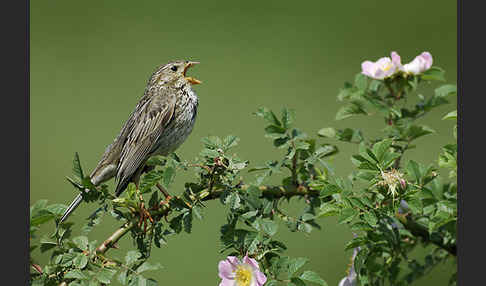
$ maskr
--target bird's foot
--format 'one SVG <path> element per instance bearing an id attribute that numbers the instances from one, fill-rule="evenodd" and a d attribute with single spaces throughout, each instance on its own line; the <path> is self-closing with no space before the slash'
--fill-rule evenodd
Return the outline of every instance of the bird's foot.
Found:
<path id="1" fill-rule="evenodd" d="M 154 221 L 154 220 L 147 209 L 145 208 L 143 200 L 140 204 L 139 211 L 139 221 L 138 226 L 140 227 L 144 226 L 144 232 L 148 231 L 147 230 L 148 225 L 148 221 L 150 221 L 153 225 Z"/>

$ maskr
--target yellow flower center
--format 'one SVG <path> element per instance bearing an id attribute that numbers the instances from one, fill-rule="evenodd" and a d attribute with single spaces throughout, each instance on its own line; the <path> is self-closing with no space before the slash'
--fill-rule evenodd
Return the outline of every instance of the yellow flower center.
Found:
<path id="1" fill-rule="evenodd" d="M 383 68 L 383 71 L 387 71 L 392 68 L 393 65 L 390 63 L 386 64 Z"/>
<path id="2" fill-rule="evenodd" d="M 235 281 L 236 279 L 236 285 L 239 286 L 249 286 L 251 282 L 252 278 L 252 272 L 250 268 L 245 265 L 239 265 L 236 270 Z"/>

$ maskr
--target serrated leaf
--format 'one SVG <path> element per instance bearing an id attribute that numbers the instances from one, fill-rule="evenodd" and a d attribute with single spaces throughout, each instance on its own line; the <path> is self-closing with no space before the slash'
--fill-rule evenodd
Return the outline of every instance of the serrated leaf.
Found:
<path id="1" fill-rule="evenodd" d="M 69 271 L 64 275 L 64 278 L 77 279 L 86 279 L 87 277 L 78 269 L 73 269 Z"/>
<path id="2" fill-rule="evenodd" d="M 286 285 L 290 286 L 303 286 L 307 285 L 299 278 L 297 277 L 291 277 L 290 280 L 291 282 Z"/>
<path id="3" fill-rule="evenodd" d="M 268 123 L 273 124 L 278 126 L 282 126 L 282 125 L 273 112 L 265 107 L 261 108 L 259 108 L 257 112 L 255 114 L 264 118 Z"/>
<path id="4" fill-rule="evenodd" d="M 272 236 L 277 232 L 278 228 L 278 224 L 275 222 L 271 220 L 267 219 L 261 219 L 257 220 L 259 221 L 261 228 L 262 231 L 271 236 Z"/>
<path id="5" fill-rule="evenodd" d="M 361 114 L 367 115 L 367 113 L 364 109 L 362 104 L 357 102 L 351 102 L 350 104 L 340 108 L 337 113 L 335 119 L 338 120 L 342 120 L 351 116 Z"/>
<path id="6" fill-rule="evenodd" d="M 137 273 L 141 273 L 146 271 L 150 271 L 157 270 L 161 268 L 161 264 L 160 263 L 152 264 L 147 261 L 146 261 L 137 268 Z"/>
<path id="7" fill-rule="evenodd" d="M 357 73 L 355 77 L 355 86 L 360 90 L 366 90 L 368 85 L 368 77 L 361 73 Z"/>
<path id="8" fill-rule="evenodd" d="M 306 263 L 310 260 L 309 259 L 304 257 L 297 257 L 299 258 L 294 258 L 290 260 L 288 266 L 289 270 L 289 274 L 292 275 L 297 271 Z"/>
<path id="9" fill-rule="evenodd" d="M 308 270 L 304 272 L 299 276 L 300 279 L 318 284 L 323 286 L 327 286 L 327 283 L 316 273 L 312 271 Z"/>
<path id="10" fill-rule="evenodd" d="M 336 136 L 336 130 L 334 128 L 330 127 L 326 128 L 323 128 L 318 131 L 318 135 L 324 137 L 331 138 L 335 138 Z"/>
<path id="11" fill-rule="evenodd" d="M 85 236 L 80 236 L 73 238 L 73 243 L 79 248 L 83 250 L 88 250 L 88 238 Z"/>
<path id="12" fill-rule="evenodd" d="M 290 127 L 294 120 L 295 116 L 295 111 L 291 109 L 283 108 L 282 111 L 282 124 L 285 129 L 287 129 Z"/>
<path id="13" fill-rule="evenodd" d="M 215 136 L 208 136 L 210 137 L 205 137 L 201 139 L 206 148 L 213 149 L 221 148 L 222 142 L 222 141 L 219 137 Z"/>
<path id="14" fill-rule="evenodd" d="M 72 169 L 75 175 L 81 180 L 85 177 L 84 176 L 82 168 L 80 162 L 79 154 L 76 151 L 74 156 L 73 163 L 73 169 Z"/>
<path id="15" fill-rule="evenodd" d="M 420 182 L 420 181 L 422 177 L 422 173 L 420 169 L 421 169 L 418 163 L 412 160 L 411 159 L 408 163 L 406 168 L 408 173 L 413 176 L 416 182 Z"/>
<path id="16" fill-rule="evenodd" d="M 457 120 L 457 110 L 453 110 L 455 111 L 452 111 L 446 114 L 442 119 L 443 120 L 449 119 L 456 120 Z"/>
<path id="17" fill-rule="evenodd" d="M 162 183 L 165 188 L 169 188 L 169 187 L 173 180 L 175 176 L 175 168 L 170 166 L 166 168 L 163 173 Z"/>
<path id="18" fill-rule="evenodd" d="M 252 210 L 254 211 L 249 211 L 241 215 L 242 218 L 247 219 L 251 218 L 256 216 L 258 212 L 258 210 Z"/>
<path id="19" fill-rule="evenodd" d="M 385 155 L 388 151 L 392 143 L 392 140 L 390 139 L 386 139 L 384 140 L 383 140 L 374 144 L 372 150 L 373 148 L 373 153 L 375 154 L 376 158 L 380 163 L 382 162 Z"/>
<path id="20" fill-rule="evenodd" d="M 127 252 L 125 256 L 125 262 L 127 265 L 131 265 L 132 264 L 138 260 L 142 257 L 142 254 L 137 250 L 131 250 Z"/>
<path id="21" fill-rule="evenodd" d="M 443 85 L 440 87 L 435 89 L 435 96 L 438 97 L 445 97 L 451 95 L 456 95 L 457 93 L 457 89 L 456 85 L 448 84 L 444 85 Z"/>
<path id="22" fill-rule="evenodd" d="M 356 237 L 354 238 L 346 244 L 345 249 L 346 250 L 352 249 L 366 244 L 368 240 L 366 238 L 360 237 Z"/>
<path id="23" fill-rule="evenodd" d="M 192 211 L 188 211 L 190 212 L 186 212 L 183 216 L 183 223 L 184 231 L 187 233 L 191 233 L 192 228 L 192 224 L 193 218 Z"/>
<path id="24" fill-rule="evenodd" d="M 424 72 L 421 74 L 421 78 L 425 80 L 432 80 L 445 81 L 445 72 L 441 68 L 432 66 L 429 70 L 428 70 Z"/>
<path id="25" fill-rule="evenodd" d="M 238 137 L 233 135 L 229 135 L 223 139 L 223 144 L 225 148 L 223 149 L 227 150 L 237 145 L 239 141 L 239 139 Z"/>
<path id="26" fill-rule="evenodd" d="M 234 209 L 238 209 L 240 206 L 240 202 L 241 200 L 237 192 L 231 192 L 229 196 L 227 197 L 226 201 L 227 205 L 229 203 L 230 208 L 234 210 Z"/>
<path id="27" fill-rule="evenodd" d="M 85 268 L 88 262 L 88 257 L 85 255 L 81 253 L 75 257 L 73 261 L 73 265 L 77 268 L 81 269 Z"/>
<path id="28" fill-rule="evenodd" d="M 342 210 L 338 219 L 338 222 L 341 224 L 349 222 L 357 215 L 358 215 L 358 211 L 352 208 L 347 208 Z"/>
<path id="29" fill-rule="evenodd" d="M 106 268 L 102 268 L 96 275 L 95 277 L 98 281 L 102 283 L 108 284 L 110 283 L 112 278 L 116 272 L 116 270 L 114 270 Z"/>
<path id="30" fill-rule="evenodd" d="M 377 226 L 378 219 L 372 210 L 369 210 L 363 214 L 363 218 L 370 226 L 375 227 Z"/>
<path id="31" fill-rule="evenodd" d="M 199 154 L 200 156 L 210 158 L 212 159 L 218 157 L 220 155 L 218 151 L 210 149 L 203 149 Z"/>

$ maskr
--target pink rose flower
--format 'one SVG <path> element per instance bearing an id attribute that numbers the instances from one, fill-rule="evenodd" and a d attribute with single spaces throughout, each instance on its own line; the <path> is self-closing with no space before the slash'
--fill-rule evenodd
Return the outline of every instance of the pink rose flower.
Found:
<path id="1" fill-rule="evenodd" d="M 263 286 L 267 279 L 265 275 L 260 271 L 259 266 L 256 260 L 252 258 L 250 258 L 246 255 L 241 262 L 237 257 L 233 256 L 228 256 L 226 260 L 220 261 L 218 267 L 219 272 L 219 276 L 222 280 L 218 286 Z"/>
<path id="2" fill-rule="evenodd" d="M 402 66 L 399 55 L 395 53 L 395 59 L 396 59 L 395 63 L 399 70 L 409 74 L 413 74 L 416 75 L 422 73 L 427 70 L 432 66 L 433 58 L 432 60 L 432 55 L 428 52 L 424 52 L 414 58 L 414 60 L 409 63 Z M 392 57 L 393 59 L 393 54 Z"/>
<path id="3" fill-rule="evenodd" d="M 374 79 L 383 79 L 392 76 L 398 70 L 396 64 L 395 66 L 395 61 L 394 56 L 398 56 L 398 60 L 400 60 L 399 55 L 392 51 L 392 60 L 388 57 L 384 57 L 379 59 L 375 62 L 368 61 L 364 61 L 361 66 L 362 66 L 362 73 L 365 75 Z"/>

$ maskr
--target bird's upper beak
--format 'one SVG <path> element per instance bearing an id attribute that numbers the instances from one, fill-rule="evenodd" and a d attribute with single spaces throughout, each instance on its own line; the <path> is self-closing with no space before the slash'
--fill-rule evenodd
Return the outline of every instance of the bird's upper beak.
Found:
<path id="1" fill-rule="evenodd" d="M 192 84 L 200 84 L 201 82 L 201 81 L 192 77 L 188 77 L 187 78 L 186 73 L 188 69 L 188 68 L 194 65 L 199 64 L 199 62 L 192 61 L 188 61 L 190 62 L 187 62 L 184 68 L 183 73 L 184 76 L 187 81 Z"/>

